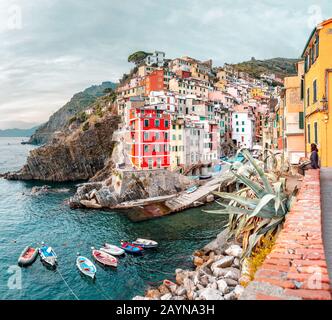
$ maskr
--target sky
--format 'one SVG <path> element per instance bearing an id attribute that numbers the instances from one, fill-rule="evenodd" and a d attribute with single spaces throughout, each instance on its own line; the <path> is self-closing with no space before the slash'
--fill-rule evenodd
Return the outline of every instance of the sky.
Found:
<path id="1" fill-rule="evenodd" d="M 46 121 L 50 115 L 66 103 L 76 93 L 94 84 L 98 84 L 104 81 L 116 81 L 133 66 L 127 62 L 128 55 L 138 50 L 148 51 L 161 50 L 166 52 L 167 59 L 188 55 L 202 60 L 213 59 L 215 66 L 248 60 L 252 57 L 259 59 L 278 57 L 296 58 L 300 56 L 310 33 L 317 23 L 332 16 L 332 1 L 328 0 L 203 0 L 30 0 L 0 0 L 0 129 L 13 128 L 28 128 Z"/>

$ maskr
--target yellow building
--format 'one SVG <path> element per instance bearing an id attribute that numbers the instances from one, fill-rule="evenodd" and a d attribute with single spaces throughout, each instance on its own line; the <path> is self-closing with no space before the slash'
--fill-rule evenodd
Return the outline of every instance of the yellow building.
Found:
<path id="1" fill-rule="evenodd" d="M 332 18 L 319 24 L 312 32 L 308 40 L 302 55 L 305 62 L 305 71 L 303 87 L 306 130 L 306 146 L 307 156 L 310 156 L 310 144 L 315 143 L 318 145 L 320 158 L 322 167 L 332 167 L 332 111 L 332 22 Z"/>
<path id="2" fill-rule="evenodd" d="M 253 87 L 255 88 L 251 88 L 250 93 L 250 97 L 251 99 L 257 97 L 262 97 L 264 94 L 263 89 L 259 87 Z"/>
<path id="3" fill-rule="evenodd" d="M 171 140 L 170 144 L 171 150 L 171 169 L 173 170 L 184 169 L 185 159 L 185 149 L 184 144 L 185 136 L 184 127 L 185 129 L 184 120 L 179 118 L 174 121 L 172 121 L 171 134 L 170 136 Z"/>

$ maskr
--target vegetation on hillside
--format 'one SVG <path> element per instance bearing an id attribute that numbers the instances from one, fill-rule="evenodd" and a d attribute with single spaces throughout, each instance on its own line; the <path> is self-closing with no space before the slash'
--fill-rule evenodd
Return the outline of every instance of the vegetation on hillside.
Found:
<path id="1" fill-rule="evenodd" d="M 138 51 L 132 54 L 128 57 L 128 62 L 132 62 L 133 63 L 138 64 L 143 61 L 146 57 L 150 55 L 151 54 L 143 51 Z"/>
<path id="2" fill-rule="evenodd" d="M 253 58 L 249 61 L 248 61 L 232 65 L 237 71 L 241 72 L 245 72 L 253 77 L 258 79 L 264 73 L 275 73 L 278 77 L 282 78 L 297 74 L 295 65 L 300 59 L 276 58 L 264 60 L 257 60 Z"/>

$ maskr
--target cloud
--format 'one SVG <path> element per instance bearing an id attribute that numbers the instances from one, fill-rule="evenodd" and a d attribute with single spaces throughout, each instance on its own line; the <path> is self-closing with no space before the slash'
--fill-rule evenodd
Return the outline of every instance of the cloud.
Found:
<path id="1" fill-rule="evenodd" d="M 291 1 L 279 0 L 246 1 L 242 0 L 168 0 L 142 0 L 138 1 L 128 0 L 117 1 L 101 0 L 90 1 L 62 0 L 0 0 L 0 128 L 10 127 L 16 119 L 30 123 L 42 123 L 56 110 L 69 100 L 73 94 L 91 85 L 110 80 L 116 81 L 133 66 L 127 63 L 128 55 L 137 50 L 164 50 L 169 58 L 188 55 L 203 59 L 212 58 L 217 66 L 227 62 L 237 62 L 249 59 L 253 56 L 257 58 L 286 57 L 296 57 L 300 55 L 311 28 L 310 23 L 320 14 L 325 18 L 331 15 L 332 5 L 329 0 L 295 0 Z M 8 21 L 13 18 L 13 5 L 21 11 L 21 27 L 16 30 L 8 28 Z"/>

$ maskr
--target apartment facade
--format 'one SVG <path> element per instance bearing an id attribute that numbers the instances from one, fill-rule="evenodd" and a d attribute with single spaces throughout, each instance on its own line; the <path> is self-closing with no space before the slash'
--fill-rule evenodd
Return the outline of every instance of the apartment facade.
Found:
<path id="1" fill-rule="evenodd" d="M 303 87 L 304 101 L 305 119 L 306 141 L 306 154 L 310 155 L 310 144 L 315 142 L 318 146 L 319 152 L 322 167 L 332 167 L 332 150 L 331 146 L 332 136 L 332 63 L 331 55 L 332 49 L 332 18 L 321 23 L 313 30 L 305 46 L 302 56 L 304 60 L 304 78 Z"/>

